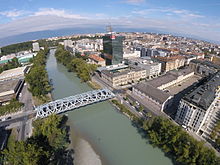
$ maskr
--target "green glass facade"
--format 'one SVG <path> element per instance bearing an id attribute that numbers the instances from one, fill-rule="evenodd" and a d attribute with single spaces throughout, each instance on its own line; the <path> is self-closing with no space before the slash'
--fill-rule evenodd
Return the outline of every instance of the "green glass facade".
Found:
<path id="1" fill-rule="evenodd" d="M 124 36 L 116 36 L 112 34 L 108 34 L 103 37 L 103 45 L 104 57 L 106 61 L 106 65 L 110 65 L 117 64 L 121 63 L 123 60 L 123 44 Z"/>

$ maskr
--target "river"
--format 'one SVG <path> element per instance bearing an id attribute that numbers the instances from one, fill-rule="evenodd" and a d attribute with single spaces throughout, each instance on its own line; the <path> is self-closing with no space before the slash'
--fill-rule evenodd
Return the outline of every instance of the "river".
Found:
<path id="1" fill-rule="evenodd" d="M 173 165 L 172 161 L 164 155 L 164 154 L 161 150 L 157 148 L 153 148 L 147 141 L 148 140 L 142 138 L 135 127 L 133 127 L 129 119 L 125 116 L 117 112 L 113 106 L 107 101 L 99 103 L 80 108 L 76 110 L 68 112 L 69 122 L 71 126 L 71 130 L 73 134 L 72 139 L 74 142 L 74 139 L 82 140 L 86 140 L 91 145 L 93 150 L 99 155 L 103 165 Z M 57 99 L 72 95 L 74 95 L 88 91 L 92 89 L 85 83 L 81 83 L 79 78 L 76 77 L 76 74 L 68 72 L 66 68 L 62 65 L 56 62 L 54 55 L 54 50 L 51 50 L 47 62 L 47 69 L 49 78 L 53 80 L 53 85 L 54 89 L 52 93 L 53 99 Z M 95 165 L 97 164 L 91 163 L 87 163 L 91 165 Z M 81 165 L 79 162 L 73 164 Z"/>

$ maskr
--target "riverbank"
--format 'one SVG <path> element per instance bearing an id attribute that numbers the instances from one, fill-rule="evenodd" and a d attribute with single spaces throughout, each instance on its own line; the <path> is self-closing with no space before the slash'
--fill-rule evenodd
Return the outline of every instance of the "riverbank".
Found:
<path id="1" fill-rule="evenodd" d="M 68 122 L 69 127 L 70 125 L 70 139 L 71 141 L 69 145 L 68 149 L 70 149 L 74 150 L 73 163 L 75 165 L 103 165 L 99 155 L 96 152 L 92 147 L 89 142 L 82 137 L 73 127 L 70 122 L 69 120 Z"/>

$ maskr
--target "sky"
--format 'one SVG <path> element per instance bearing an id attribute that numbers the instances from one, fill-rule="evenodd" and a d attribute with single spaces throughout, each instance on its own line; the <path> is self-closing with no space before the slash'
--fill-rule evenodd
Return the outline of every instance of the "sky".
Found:
<path id="1" fill-rule="evenodd" d="M 140 29 L 154 29 L 170 33 L 181 34 L 185 34 L 191 36 L 195 36 L 209 40 L 220 42 L 220 0 L 0 0 L 0 38 L 3 38 L 28 32 L 59 29 L 63 28 L 86 27 L 104 27 L 110 23 L 113 27 Z"/>

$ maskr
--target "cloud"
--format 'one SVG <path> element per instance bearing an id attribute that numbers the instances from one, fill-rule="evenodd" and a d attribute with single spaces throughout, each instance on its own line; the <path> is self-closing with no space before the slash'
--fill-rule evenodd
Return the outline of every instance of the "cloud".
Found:
<path id="1" fill-rule="evenodd" d="M 217 25 L 212 22 L 204 23 L 195 21 L 187 20 L 171 19 L 157 18 L 130 16 L 132 17 L 115 17 L 107 20 L 106 18 L 99 18 L 79 19 L 79 17 L 68 17 L 68 18 L 55 15 L 45 15 L 44 17 L 40 14 L 37 16 L 33 16 L 16 20 L 6 24 L 2 24 L 0 27 L 0 38 L 4 38 L 6 37 L 20 34 L 30 32 L 61 29 L 68 28 L 88 28 L 88 32 L 91 27 L 104 28 L 110 21 L 113 27 L 118 27 L 126 29 L 143 29 L 154 29 L 160 31 L 173 33 L 178 34 L 176 33 L 183 34 L 188 34 L 205 38 L 212 40 L 216 40 L 220 41 L 220 31 L 219 24 Z"/>
<path id="2" fill-rule="evenodd" d="M 14 18 L 13 21 L 7 23 L 1 24 L 0 29 L 0 38 L 5 38 L 11 36 L 30 32 L 61 29 L 68 28 L 88 28 L 95 27 L 104 27 L 110 22 L 114 27 L 118 27 L 128 29 L 146 29 L 154 29 L 159 31 L 168 32 L 183 34 L 188 34 L 198 36 L 209 39 L 214 40 L 220 40 L 220 27 L 219 20 L 208 19 L 196 12 L 189 11 L 189 10 L 169 8 L 151 8 L 143 10 L 135 10 L 130 14 L 123 17 L 112 17 L 103 13 L 96 13 L 84 15 L 80 14 L 76 14 L 70 11 L 60 9 L 48 8 L 42 8 L 34 12 L 22 11 L 19 13 L 17 9 L 13 14 L 8 12 L 7 15 Z M 0 12 L 0 14 L 6 16 L 6 13 Z M 27 17 L 22 17 L 24 15 Z"/>
<path id="3" fill-rule="evenodd" d="M 185 18 L 204 18 L 205 16 L 198 14 L 188 10 L 179 9 L 167 8 L 148 8 L 150 9 L 140 10 L 136 10 L 131 13 L 138 14 L 144 16 L 144 15 L 157 14 L 164 14 L 168 16 L 171 16 Z"/>
<path id="4" fill-rule="evenodd" d="M 72 12 L 67 12 L 66 10 L 62 10 L 51 8 L 42 8 L 40 9 L 32 15 L 35 16 L 46 16 L 44 15 L 56 16 L 65 18 L 80 19 L 84 19 L 87 18 L 80 15 L 71 13 Z"/>
<path id="5" fill-rule="evenodd" d="M 28 12 L 21 10 L 17 10 L 15 9 L 13 10 L 0 12 L 0 15 L 10 18 L 21 17 L 19 16 L 23 16 Z"/>
<path id="6" fill-rule="evenodd" d="M 123 2 L 130 4 L 138 5 L 145 2 L 145 0 L 126 0 Z"/>

